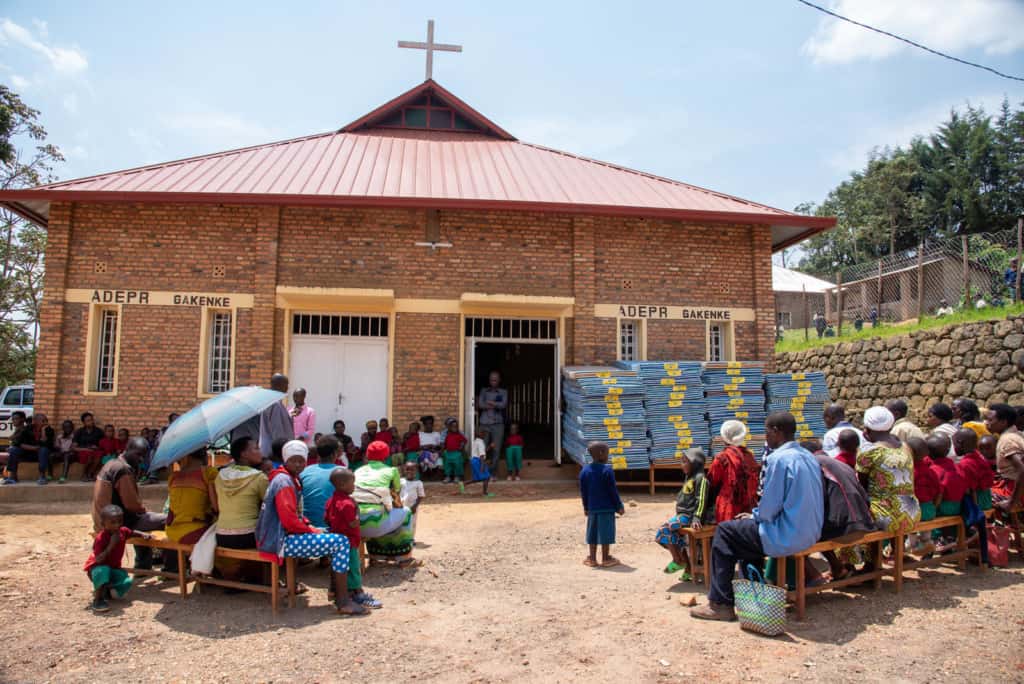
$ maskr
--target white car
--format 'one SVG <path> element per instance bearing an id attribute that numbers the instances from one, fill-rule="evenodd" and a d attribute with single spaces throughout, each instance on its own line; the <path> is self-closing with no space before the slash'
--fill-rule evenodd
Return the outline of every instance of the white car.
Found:
<path id="1" fill-rule="evenodd" d="M 33 415 L 34 392 L 34 384 L 21 384 L 5 387 L 0 394 L 0 444 L 8 444 L 13 432 L 11 416 L 14 411 L 23 411 L 28 417 Z"/>

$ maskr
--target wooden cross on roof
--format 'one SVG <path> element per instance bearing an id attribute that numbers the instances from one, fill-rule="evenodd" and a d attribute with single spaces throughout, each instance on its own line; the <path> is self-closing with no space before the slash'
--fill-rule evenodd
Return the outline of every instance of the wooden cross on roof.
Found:
<path id="1" fill-rule="evenodd" d="M 433 51 L 439 51 L 462 52 L 462 45 L 457 45 L 434 43 L 434 20 L 428 20 L 427 31 L 427 42 L 402 41 L 398 41 L 398 47 L 403 48 L 422 49 L 426 51 L 426 80 L 432 80 Z"/>

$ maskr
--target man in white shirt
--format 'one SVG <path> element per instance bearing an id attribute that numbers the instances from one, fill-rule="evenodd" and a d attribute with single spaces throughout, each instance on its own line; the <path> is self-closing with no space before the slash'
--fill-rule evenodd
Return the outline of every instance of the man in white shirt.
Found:
<path id="1" fill-rule="evenodd" d="M 828 430 L 822 438 L 822 449 L 828 456 L 835 458 L 840 451 L 838 444 L 839 434 L 847 428 L 857 433 L 861 446 L 865 441 L 862 433 L 846 419 L 844 406 L 840 404 L 830 404 L 824 411 L 824 422 Z"/>

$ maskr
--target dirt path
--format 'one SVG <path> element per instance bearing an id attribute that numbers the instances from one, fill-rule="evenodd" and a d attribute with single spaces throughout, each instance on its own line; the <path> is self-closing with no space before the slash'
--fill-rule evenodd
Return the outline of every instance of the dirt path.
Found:
<path id="1" fill-rule="evenodd" d="M 283 611 L 275 623 L 264 595 L 226 595 L 213 588 L 182 602 L 171 585 L 145 580 L 107 616 L 94 616 L 87 610 L 89 583 L 80 568 L 88 553 L 87 516 L 79 505 L 0 509 L 0 624 L 14 627 L 0 652 L 0 681 L 280 682 L 383 681 L 448 681 L 457 682 L 572 681 L 586 677 L 594 682 L 712 680 L 922 681 L 954 678 L 966 681 L 1024 681 L 1024 571 L 1018 560 L 1009 570 L 963 575 L 944 569 L 913 574 L 899 597 L 889 588 L 811 598 L 806 623 L 791 623 L 790 634 L 773 640 L 742 632 L 735 624 L 694 622 L 679 601 L 695 591 L 660 572 L 669 556 L 652 542 L 653 530 L 672 509 L 670 496 L 637 496 L 620 523 L 617 554 L 627 565 L 613 571 L 584 568 L 583 516 L 572 491 L 522 489 L 493 499 L 437 497 L 423 505 L 418 534 L 423 567 L 402 571 L 371 567 L 365 582 L 386 608 L 363 620 L 338 620 L 327 607 L 325 572 L 307 566 L 299 577 L 312 588 L 295 609 Z"/>

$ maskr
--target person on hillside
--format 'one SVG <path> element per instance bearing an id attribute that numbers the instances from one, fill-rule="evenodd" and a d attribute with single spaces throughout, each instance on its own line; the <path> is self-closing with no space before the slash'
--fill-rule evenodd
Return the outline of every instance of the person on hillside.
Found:
<path id="1" fill-rule="evenodd" d="M 727 445 L 714 459 L 707 470 L 707 476 L 714 494 L 714 506 L 715 520 L 719 523 L 734 519 L 741 514 L 750 512 L 756 503 L 756 497 L 760 468 L 749 449 L 743 446 L 747 433 L 747 426 L 739 420 L 728 420 L 722 424 L 720 435 Z"/>
<path id="2" fill-rule="evenodd" d="M 307 464 L 300 474 L 302 489 L 303 512 L 314 527 L 323 528 L 327 525 L 324 515 L 325 507 L 329 498 L 334 494 L 335 490 L 331 477 L 333 472 L 338 468 L 336 461 L 340 452 L 341 446 L 337 439 L 329 434 L 320 438 L 316 445 L 317 462 Z"/>
<path id="3" fill-rule="evenodd" d="M 736 620 L 732 582 L 737 562 L 762 567 L 765 556 L 783 557 L 805 549 L 818 541 L 824 521 L 824 498 L 821 468 L 813 455 L 795 442 L 796 420 L 790 412 L 777 412 L 768 416 L 765 423 L 765 440 L 773 450 L 763 465 L 763 495 L 757 508 L 751 513 L 717 525 L 712 545 L 712 562 L 713 574 L 707 605 L 694 607 L 691 611 L 693 618 L 713 620 Z"/>
<path id="4" fill-rule="evenodd" d="M 294 423 L 291 414 L 281 401 L 276 401 L 260 413 L 259 445 L 261 452 L 264 456 L 272 456 L 274 441 L 279 440 L 289 441 L 294 438 Z M 276 373 L 271 377 L 270 384 L 273 390 L 287 394 L 289 386 L 289 379 L 284 374 Z"/>
<path id="5" fill-rule="evenodd" d="M 991 433 L 998 436 L 996 448 L 996 467 L 998 476 L 992 489 L 995 508 L 1004 513 L 1008 513 L 1019 506 L 1024 496 L 1024 435 L 1016 428 L 1017 413 L 1013 407 L 1003 402 L 989 405 L 985 420 L 986 426 Z"/>
<path id="6" fill-rule="evenodd" d="M 935 316 L 942 317 L 954 314 L 954 310 L 949 304 L 945 298 L 941 298 L 939 304 L 939 306 L 936 310 Z"/>
<path id="7" fill-rule="evenodd" d="M 124 513 L 118 505 L 108 504 L 99 511 L 100 528 L 94 539 L 92 551 L 83 568 L 93 583 L 93 599 L 90 608 L 95 612 L 105 612 L 109 610 L 109 599 L 125 597 L 132 584 L 132 579 L 122 566 L 126 543 L 129 538 L 134 537 L 150 539 L 151 535 L 124 525 Z"/>
<path id="8" fill-rule="evenodd" d="M 901 442 L 907 443 L 910 438 L 915 438 L 923 440 L 925 436 L 924 432 L 915 424 L 907 418 L 908 412 L 908 407 L 906 402 L 901 399 L 894 399 L 887 402 L 885 406 L 892 414 L 895 418 L 895 422 L 891 430 L 891 434 L 898 438 Z"/>
<path id="9" fill-rule="evenodd" d="M 852 423 L 847 420 L 844 406 L 840 404 L 831 404 L 824 409 L 823 418 L 827 431 L 822 438 L 822 447 L 826 455 L 835 458 L 839 451 L 838 436 L 843 429 L 851 429 L 859 435 L 861 445 L 865 444 L 863 434 Z"/>
<path id="10" fill-rule="evenodd" d="M 956 455 L 952 445 L 952 437 L 959 428 L 954 422 L 954 414 L 952 408 L 944 403 L 940 402 L 933 405 L 928 409 L 927 418 L 928 424 L 931 429 L 931 434 L 936 434 L 945 437 L 949 448 L 948 454 L 950 458 L 956 459 Z"/>
<path id="11" fill-rule="evenodd" d="M 102 527 L 101 512 L 104 507 L 113 504 L 122 509 L 125 525 L 133 529 L 148 532 L 164 529 L 167 515 L 148 511 L 142 502 L 136 477 L 140 463 L 147 453 L 150 445 L 140 437 L 130 439 L 125 451 L 119 456 L 103 465 L 97 474 L 93 491 L 92 511 L 94 530 L 99 532 Z M 135 567 L 139 569 L 150 569 L 152 565 L 152 549 L 147 547 L 138 547 L 135 551 Z"/>
<path id="12" fill-rule="evenodd" d="M 592 462 L 583 467 L 579 475 L 579 486 L 584 513 L 587 519 L 586 537 L 589 553 L 583 564 L 589 567 L 613 567 L 620 564 L 619 560 L 611 555 L 610 546 L 616 543 L 615 526 L 615 515 L 624 515 L 624 509 L 617 487 L 614 472 L 608 464 L 609 450 L 607 444 L 600 442 L 593 442 L 587 447 Z M 597 548 L 601 546 L 601 560 L 597 556 Z"/>
<path id="13" fill-rule="evenodd" d="M 877 328 L 879 319 L 879 312 L 877 307 L 872 307 L 869 316 L 871 322 L 872 328 Z"/>
<path id="14" fill-rule="evenodd" d="M 316 413 L 314 409 L 306 403 L 307 391 L 301 387 L 292 392 L 293 406 L 290 412 L 293 428 L 293 437 L 302 441 L 311 448 L 315 445 Z"/>
<path id="15" fill-rule="evenodd" d="M 1017 292 L 1016 290 L 1019 265 L 1016 256 L 1010 260 L 1008 267 L 1004 272 L 1004 284 L 1008 291 L 1012 302 L 1017 302 Z"/>
<path id="16" fill-rule="evenodd" d="M 330 557 L 337 613 L 345 615 L 362 615 L 366 608 L 353 602 L 348 594 L 348 578 L 350 549 L 348 538 L 343 534 L 325 533 L 322 529 L 311 526 L 300 511 L 301 487 L 299 475 L 306 465 L 308 447 L 300 440 L 292 440 L 282 447 L 284 465 L 273 472 L 256 526 L 257 547 L 261 553 L 272 557 L 280 563 L 284 558 L 311 558 Z"/>
<path id="17" fill-rule="evenodd" d="M 819 338 L 823 337 L 827 326 L 827 322 L 824 314 L 820 312 L 815 312 L 813 319 L 813 324 Z"/>
<path id="18" fill-rule="evenodd" d="M 688 527 L 699 529 L 706 524 L 713 524 L 714 520 L 711 490 L 709 480 L 704 474 L 705 453 L 701 447 L 686 449 L 680 462 L 684 483 L 677 495 L 675 506 L 675 515 L 670 518 L 658 530 L 655 537 L 656 542 L 671 553 L 672 559 L 663 572 L 667 574 L 682 571 L 679 581 L 692 581 L 691 565 L 687 550 L 688 536 L 682 531 Z"/>

